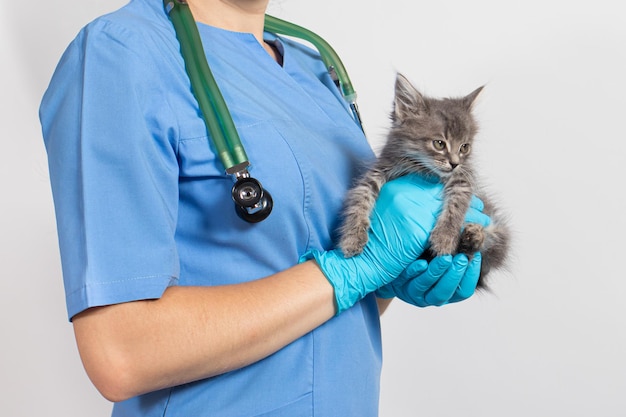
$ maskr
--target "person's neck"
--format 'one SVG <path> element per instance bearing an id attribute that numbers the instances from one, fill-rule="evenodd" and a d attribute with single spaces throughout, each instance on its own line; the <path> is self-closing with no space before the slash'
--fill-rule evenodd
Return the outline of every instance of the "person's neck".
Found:
<path id="1" fill-rule="evenodd" d="M 263 43 L 263 38 L 264 16 L 267 6 L 269 0 L 188 0 L 189 6 L 196 21 L 212 26 L 236 32 L 250 33 L 254 35 L 260 43 Z"/>
<path id="2" fill-rule="evenodd" d="M 264 42 L 263 38 L 264 24 L 264 18 L 269 0 L 187 0 L 195 20 L 202 23 L 219 28 L 236 32 L 251 33 L 272 58 L 282 65 L 282 58 L 278 52 L 270 45 Z"/>

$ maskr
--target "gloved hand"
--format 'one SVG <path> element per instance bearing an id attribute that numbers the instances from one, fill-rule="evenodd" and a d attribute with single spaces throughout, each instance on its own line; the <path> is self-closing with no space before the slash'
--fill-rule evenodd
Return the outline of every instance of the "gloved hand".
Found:
<path id="1" fill-rule="evenodd" d="M 429 263 L 425 260 L 418 260 L 409 265 L 397 279 L 376 291 L 376 295 L 381 298 L 389 298 L 396 297 L 410 304 L 421 307 L 434 306 L 439 306 L 464 300 L 473 295 L 480 275 L 481 261 L 481 255 L 477 252 L 470 262 L 466 255 L 460 254 L 455 256 L 445 255 L 435 258 Z"/>
<path id="2" fill-rule="evenodd" d="M 472 223 L 479 224 L 485 227 L 489 226 L 491 223 L 491 218 L 487 215 L 483 213 L 484 208 L 484 204 L 482 200 L 475 196 L 472 196 L 468 210 L 464 219 L 465 223 Z"/>
<path id="3" fill-rule="evenodd" d="M 440 306 L 449 303 L 461 301 L 470 297 L 474 292 L 480 275 L 481 263 L 481 256 L 479 253 L 474 255 L 471 261 L 464 255 L 457 255 L 453 258 L 449 255 L 434 258 L 429 264 L 426 260 L 418 260 L 409 265 L 397 279 L 376 291 L 376 295 L 381 298 L 390 298 L 397 297 L 410 304 L 422 307 L 434 305 Z M 475 223 L 487 227 L 491 222 L 491 218 L 483 213 L 484 203 L 474 195 L 465 218 L 465 223 Z"/>
<path id="4" fill-rule="evenodd" d="M 383 186 L 371 215 L 371 224 L 369 232 L 369 239 L 362 253 L 346 259 L 339 249 L 329 251 L 311 250 L 301 257 L 301 262 L 314 258 L 322 271 L 334 288 L 338 314 L 349 308 L 366 295 L 393 281 L 413 262 L 423 253 L 428 244 L 428 237 L 436 222 L 436 218 L 442 207 L 441 193 L 442 185 L 436 182 L 431 182 L 418 175 L 408 175 L 389 182 Z"/>

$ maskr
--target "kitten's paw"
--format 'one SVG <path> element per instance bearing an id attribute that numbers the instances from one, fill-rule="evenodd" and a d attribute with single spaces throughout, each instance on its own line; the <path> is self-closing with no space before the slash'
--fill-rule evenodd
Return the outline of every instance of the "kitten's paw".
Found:
<path id="1" fill-rule="evenodd" d="M 461 235 L 458 248 L 458 253 L 463 253 L 467 255 L 472 255 L 480 250 L 485 240 L 485 233 L 483 227 L 480 225 L 471 223 L 466 225 Z"/>
<path id="2" fill-rule="evenodd" d="M 449 227 L 441 226 L 437 225 L 433 230 L 430 236 L 430 248 L 437 256 L 444 255 L 455 254 L 459 240 L 459 234 L 454 232 L 454 230 Z"/>
<path id="3" fill-rule="evenodd" d="M 342 236 L 340 240 L 339 245 L 343 253 L 346 258 L 354 256 L 360 254 L 363 250 L 368 241 L 368 237 L 367 228 L 358 227 L 351 230 L 345 232 Z"/>

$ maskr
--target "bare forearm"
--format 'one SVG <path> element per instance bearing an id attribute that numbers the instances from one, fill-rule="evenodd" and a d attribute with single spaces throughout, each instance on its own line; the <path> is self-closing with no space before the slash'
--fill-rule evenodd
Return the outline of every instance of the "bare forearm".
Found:
<path id="1" fill-rule="evenodd" d="M 106 398 L 117 401 L 139 394 L 208 377 L 242 367 L 268 356 L 331 318 L 335 312 L 332 287 L 313 262 L 308 262 L 267 278 L 243 284 L 217 287 L 170 287 L 159 300 L 133 302 L 88 310 L 73 320 L 80 353 L 89 376 Z"/>
<path id="2" fill-rule="evenodd" d="M 379 312 L 379 315 L 382 315 L 387 309 L 393 300 L 393 298 L 386 298 L 388 299 L 382 298 L 376 298 L 377 303 Z"/>

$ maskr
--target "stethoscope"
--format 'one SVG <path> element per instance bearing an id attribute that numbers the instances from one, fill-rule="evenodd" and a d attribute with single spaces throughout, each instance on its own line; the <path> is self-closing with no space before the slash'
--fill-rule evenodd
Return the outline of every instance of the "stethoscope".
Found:
<path id="1" fill-rule="evenodd" d="M 204 120 L 218 155 L 228 175 L 234 175 L 235 183 L 232 188 L 232 195 L 238 215 L 247 222 L 256 223 L 268 217 L 273 207 L 273 201 L 270 193 L 264 189 L 258 180 L 250 176 L 248 169 L 250 163 L 240 139 L 232 118 L 210 69 L 207 61 L 197 27 L 186 0 L 164 0 L 164 7 L 174 27 L 194 96 L 198 102 Z M 362 128 L 361 121 L 356 102 L 356 94 L 344 67 L 338 56 L 326 41 L 309 30 L 271 16 L 265 15 L 265 30 L 272 32 L 304 39 L 317 48 L 332 79 L 349 105 L 356 123 Z"/>

